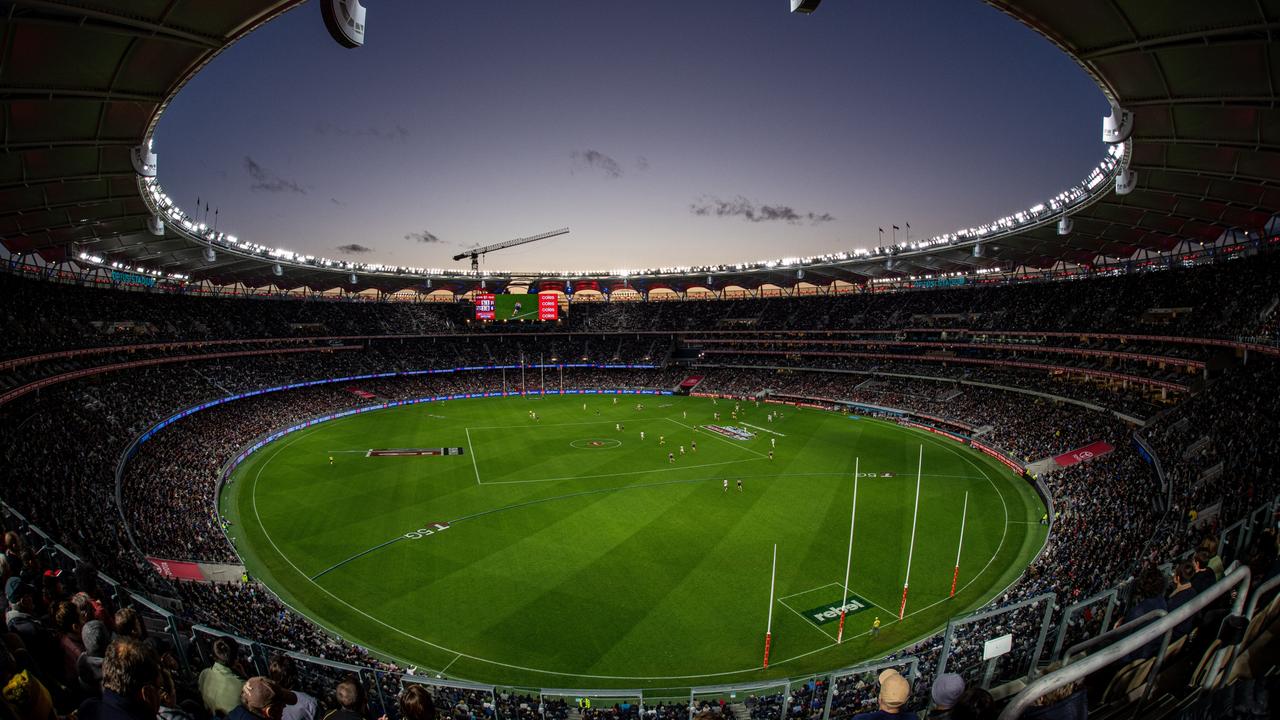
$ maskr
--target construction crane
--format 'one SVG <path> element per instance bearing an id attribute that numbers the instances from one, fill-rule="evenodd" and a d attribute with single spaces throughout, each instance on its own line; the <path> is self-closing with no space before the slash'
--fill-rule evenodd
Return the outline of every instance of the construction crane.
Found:
<path id="1" fill-rule="evenodd" d="M 518 246 L 549 238 L 568 234 L 570 231 L 568 227 L 522 238 L 518 238 L 480 247 L 473 248 L 453 256 L 454 261 L 464 260 L 469 257 L 471 262 L 471 268 L 472 272 L 478 272 L 480 258 L 490 252 Z"/>

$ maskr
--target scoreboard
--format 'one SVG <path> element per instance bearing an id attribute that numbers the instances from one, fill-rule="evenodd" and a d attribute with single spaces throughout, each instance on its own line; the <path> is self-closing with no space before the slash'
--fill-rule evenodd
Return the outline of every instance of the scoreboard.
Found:
<path id="1" fill-rule="evenodd" d="M 558 294 L 554 292 L 543 292 L 538 294 L 538 319 L 541 321 L 556 321 L 559 317 L 559 303 Z"/>
<path id="2" fill-rule="evenodd" d="M 558 321 L 561 316 L 561 294 L 551 291 L 536 294 L 478 293 L 474 296 L 475 320 L 482 321 Z"/>
<path id="3" fill-rule="evenodd" d="M 474 298 L 475 304 L 475 319 L 483 321 L 491 321 L 495 319 L 495 296 L 491 293 L 477 293 Z"/>

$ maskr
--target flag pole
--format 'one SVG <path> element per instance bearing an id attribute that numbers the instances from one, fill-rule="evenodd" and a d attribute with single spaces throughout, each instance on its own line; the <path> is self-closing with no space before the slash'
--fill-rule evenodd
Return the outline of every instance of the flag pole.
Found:
<path id="1" fill-rule="evenodd" d="M 849 594 L 848 587 L 851 564 L 852 543 L 853 539 L 859 474 L 860 466 L 860 458 L 855 457 L 855 469 L 853 501 L 851 515 L 850 529 L 846 567 L 846 571 L 842 587 L 843 591 L 840 617 L 837 636 L 837 644 L 842 643 L 843 633 L 845 623 Z"/>
<path id="2" fill-rule="evenodd" d="M 910 575 L 917 525 L 922 469 L 923 446 L 921 444 L 919 454 L 916 493 L 913 515 L 913 519 L 906 574 L 900 608 L 899 621 L 904 618 L 908 592 Z"/>
<path id="3" fill-rule="evenodd" d="M 773 600 L 775 589 L 777 544 L 775 543 L 773 547 L 773 556 L 770 585 L 768 617 L 765 641 L 764 652 L 763 667 L 767 669 L 769 661 L 769 657 L 771 642 L 771 628 L 773 604 Z"/>
<path id="4" fill-rule="evenodd" d="M 950 593 L 950 597 L 954 597 L 958 580 L 961 553 L 963 542 L 964 532 L 967 515 L 967 505 L 969 493 L 966 490 L 962 514 L 962 522 L 960 532 L 960 539 L 958 545 L 957 554 Z"/>

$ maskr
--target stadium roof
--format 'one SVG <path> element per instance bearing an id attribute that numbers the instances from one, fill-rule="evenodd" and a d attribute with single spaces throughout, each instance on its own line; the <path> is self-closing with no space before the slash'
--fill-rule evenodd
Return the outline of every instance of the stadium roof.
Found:
<path id="1" fill-rule="evenodd" d="M 887 276 L 1092 262 L 1099 256 L 1125 258 L 1143 250 L 1168 251 L 1185 242 L 1213 242 L 1230 233 L 1262 233 L 1280 204 L 1280 115 L 1277 77 L 1280 0 L 1073 0 L 986 0 L 1055 43 L 1093 77 L 1113 104 L 1132 114 L 1133 135 L 1124 152 L 1084 196 L 1065 204 L 1075 227 L 1065 236 L 1058 233 L 1059 212 L 1051 206 L 1012 222 L 886 255 L 846 253 L 771 263 L 571 275 L 607 286 L 687 288 L 706 285 L 710 274 L 715 286 L 776 284 L 852 282 Z M 162 236 L 147 227 L 159 206 L 137 170 L 146 155 L 130 156 L 145 145 L 168 102 L 207 62 L 259 25 L 300 4 L 303 0 L 95 0 L 92 5 L 61 0 L 17 0 L 8 4 L 0 60 L 3 142 L 0 152 L 0 240 L 13 255 L 39 255 L 47 263 L 74 261 L 83 253 L 99 260 L 232 285 L 395 290 L 427 286 L 465 291 L 480 281 L 463 271 L 355 268 L 359 283 L 350 286 L 351 267 L 286 256 L 219 239 L 212 262 L 198 227 L 188 232 L 168 215 Z M 514 281 L 566 279 L 556 271 L 510 274 L 483 272 L 492 290 Z M 1124 161 L 1136 175 L 1135 190 L 1118 195 L 1112 175 L 1123 174 Z M 1064 177 L 1064 190 L 1078 180 Z"/>

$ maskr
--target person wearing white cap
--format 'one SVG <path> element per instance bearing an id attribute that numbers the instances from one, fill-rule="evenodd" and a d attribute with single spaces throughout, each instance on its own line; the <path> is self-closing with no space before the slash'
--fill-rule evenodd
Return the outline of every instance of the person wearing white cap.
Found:
<path id="1" fill-rule="evenodd" d="M 880 673 L 879 678 L 878 710 L 854 715 L 853 720 L 918 720 L 917 714 L 904 708 L 909 699 L 911 692 L 910 682 L 895 669 L 890 668 Z"/>

